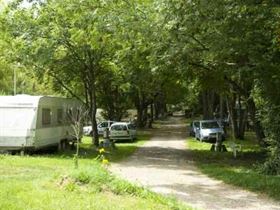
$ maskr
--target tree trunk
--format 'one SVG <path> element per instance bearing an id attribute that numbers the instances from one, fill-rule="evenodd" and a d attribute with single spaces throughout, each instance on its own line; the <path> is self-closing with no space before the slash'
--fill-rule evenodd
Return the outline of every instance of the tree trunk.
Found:
<path id="1" fill-rule="evenodd" d="M 141 92 L 139 92 L 139 98 L 137 108 L 137 123 L 138 127 L 142 128 L 145 127 L 146 124 L 145 119 L 145 111 L 144 102 L 145 98 L 146 97 L 142 96 Z"/>
<path id="2" fill-rule="evenodd" d="M 238 137 L 237 136 L 237 116 L 235 108 L 235 96 L 231 96 L 233 97 L 227 97 L 227 105 L 230 117 L 230 121 L 232 133 L 234 138 Z"/>
<path id="3" fill-rule="evenodd" d="M 208 91 L 208 107 L 209 119 L 213 119 L 214 115 L 214 109 L 215 95 L 214 91 Z"/>
<path id="4" fill-rule="evenodd" d="M 213 91 L 203 91 L 202 95 L 203 109 L 203 118 L 204 120 L 213 119 L 213 112 L 215 95 Z"/>
<path id="5" fill-rule="evenodd" d="M 203 112 L 203 118 L 204 120 L 208 118 L 208 114 L 207 110 L 208 112 L 207 105 L 207 99 L 206 92 L 203 92 L 202 94 L 202 98 Z"/>
<path id="6" fill-rule="evenodd" d="M 236 139 L 244 139 L 245 134 L 245 130 L 247 118 L 247 110 L 241 107 L 241 99 L 239 95 L 238 102 L 238 106 L 236 109 L 236 101 L 237 97 L 236 94 L 232 94 L 232 96 L 227 97 L 227 105 L 230 116 L 231 125 L 233 136 Z"/>
<path id="7" fill-rule="evenodd" d="M 154 117 L 154 108 L 153 103 L 151 103 L 150 108 L 150 115 L 148 119 L 148 128 L 152 128 L 152 125 Z"/>
<path id="8" fill-rule="evenodd" d="M 97 110 L 96 101 L 96 93 L 94 87 L 92 87 L 92 92 L 89 98 L 90 98 L 90 111 L 91 115 L 92 129 L 93 133 L 92 131 L 92 139 L 93 143 L 97 148 L 99 145 L 99 139 L 97 127 L 96 114 Z"/>
<path id="9" fill-rule="evenodd" d="M 137 126 L 141 128 L 145 127 L 146 123 L 146 118 L 145 111 L 146 113 L 145 109 L 142 104 L 138 106 L 137 109 Z"/>
<path id="10" fill-rule="evenodd" d="M 245 132 L 245 119 L 246 111 L 247 110 L 243 109 L 241 102 L 241 97 L 239 94 L 238 99 L 238 113 L 237 117 L 238 115 L 237 123 L 238 121 L 237 126 L 237 132 L 236 137 L 237 139 L 241 139 L 244 140 Z"/>
<path id="11" fill-rule="evenodd" d="M 219 107 L 219 117 L 222 121 L 224 118 L 224 100 L 222 95 L 220 95 L 219 100 L 220 100 L 219 103 L 220 104 Z"/>
<path id="12" fill-rule="evenodd" d="M 243 139 L 241 140 L 245 139 L 245 133 L 247 121 L 248 115 L 247 109 L 244 109 L 240 112 L 242 112 L 240 116 L 239 123 L 239 139 Z"/>
<path id="13" fill-rule="evenodd" d="M 155 115 L 155 119 L 164 118 L 166 116 L 167 110 L 167 109 L 166 105 L 165 100 L 166 102 L 164 94 L 160 93 L 162 94 L 158 94 L 154 99 Z"/>
<path id="14" fill-rule="evenodd" d="M 152 123 L 154 120 L 154 106 L 153 102 L 150 106 L 150 111 L 151 109 L 150 113 L 151 117 L 150 115 L 151 121 Z"/>
<path id="15" fill-rule="evenodd" d="M 159 119 L 159 111 L 160 113 L 158 103 L 155 101 L 154 107 L 155 111 L 154 116 L 155 114 L 155 119 Z"/>
<path id="16" fill-rule="evenodd" d="M 252 119 L 254 129 L 256 136 L 257 139 L 260 145 L 264 145 L 265 144 L 264 140 L 265 136 L 263 129 L 259 120 L 257 119 L 256 114 L 256 108 L 255 103 L 251 97 L 248 101 L 248 108 L 250 115 L 251 121 Z"/>

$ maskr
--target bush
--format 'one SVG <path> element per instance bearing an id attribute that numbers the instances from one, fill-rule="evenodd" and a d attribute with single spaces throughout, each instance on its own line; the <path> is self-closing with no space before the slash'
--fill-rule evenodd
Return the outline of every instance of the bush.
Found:
<path id="1" fill-rule="evenodd" d="M 262 121 L 265 129 L 266 135 L 266 141 L 269 146 L 268 149 L 268 157 L 266 161 L 262 167 L 261 168 L 261 172 L 262 172 L 269 175 L 280 175 L 280 107 L 271 105 L 272 104 L 266 104 L 264 109 Z"/>

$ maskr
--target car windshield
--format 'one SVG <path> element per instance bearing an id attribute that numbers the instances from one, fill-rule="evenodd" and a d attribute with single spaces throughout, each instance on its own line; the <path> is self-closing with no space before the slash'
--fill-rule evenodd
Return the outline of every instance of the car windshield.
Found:
<path id="1" fill-rule="evenodd" d="M 109 123 L 110 127 L 114 122 L 115 124 L 115 121 L 110 121 Z"/>
<path id="2" fill-rule="evenodd" d="M 194 126 L 197 127 L 199 127 L 199 122 L 194 122 Z"/>
<path id="3" fill-rule="evenodd" d="M 128 124 L 128 129 L 133 130 L 137 129 L 136 128 L 136 126 L 132 124 Z"/>
<path id="4" fill-rule="evenodd" d="M 101 122 L 101 127 L 108 127 L 108 122 L 103 122 L 102 124 Z"/>
<path id="5" fill-rule="evenodd" d="M 127 130 L 127 127 L 124 125 L 112 125 L 111 130 L 121 131 L 126 130 Z"/>
<path id="6" fill-rule="evenodd" d="M 219 122 L 214 121 L 212 122 L 202 122 L 201 125 L 202 129 L 205 129 L 218 128 L 220 127 L 218 123 Z"/>

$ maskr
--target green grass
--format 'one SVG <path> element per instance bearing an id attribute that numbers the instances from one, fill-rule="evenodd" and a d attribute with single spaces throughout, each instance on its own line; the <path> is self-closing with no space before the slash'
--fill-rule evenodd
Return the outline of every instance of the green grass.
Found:
<path id="1" fill-rule="evenodd" d="M 148 140 L 150 139 L 150 133 L 148 132 L 143 131 L 139 131 L 139 133 L 137 136 L 137 140 L 131 143 L 132 142 L 126 141 L 119 141 L 115 143 L 116 147 L 116 149 L 107 148 L 105 153 L 107 160 L 108 158 L 110 162 L 118 162 L 128 157 L 135 152 L 138 147 L 142 145 Z M 91 137 L 86 136 L 82 139 L 82 143 L 80 145 L 80 159 L 93 159 L 100 153 L 95 149 L 93 149 L 93 145 L 91 142 Z M 49 155 L 49 157 L 59 157 L 61 156 L 67 158 L 72 158 L 75 153 L 75 150 L 66 150 L 68 151 L 64 151 L 56 153 L 52 155 Z M 99 140 L 102 141 L 102 138 Z"/>
<path id="2" fill-rule="evenodd" d="M 51 210 L 53 209 L 58 210 L 62 209 L 73 210 L 84 210 L 88 209 L 93 210 L 101 210 L 134 209 L 138 210 L 155 209 L 189 209 L 173 199 L 162 196 L 151 192 L 144 188 L 129 183 L 119 179 L 109 173 L 103 165 L 93 159 L 96 157 L 97 152 L 92 149 L 88 138 L 84 138 L 81 147 L 81 157 L 79 161 L 79 169 L 74 169 L 73 158 L 73 151 L 44 153 L 39 153 L 28 156 L 24 156 L 0 155 L 0 209 L 19 210 Z M 141 144 L 150 137 L 147 135 L 141 135 L 138 142 L 134 143 L 121 143 L 117 145 L 118 149 L 110 154 L 110 162 L 117 161 L 129 156 Z"/>
<path id="3" fill-rule="evenodd" d="M 211 144 L 207 143 L 202 143 L 198 141 L 193 138 L 188 138 L 187 141 L 188 148 L 191 150 L 193 160 L 201 171 L 209 176 L 223 181 L 226 183 L 241 187 L 258 193 L 267 195 L 277 200 L 280 200 L 280 176 L 268 176 L 258 173 L 257 165 L 263 162 L 265 158 L 265 154 L 262 149 L 256 143 L 252 134 L 248 134 L 245 141 L 237 140 L 239 141 L 234 141 L 242 146 L 242 152 L 238 153 L 236 158 L 234 158 L 229 146 L 232 141 L 228 141 L 224 142 L 229 152 L 219 153 L 210 151 Z"/>

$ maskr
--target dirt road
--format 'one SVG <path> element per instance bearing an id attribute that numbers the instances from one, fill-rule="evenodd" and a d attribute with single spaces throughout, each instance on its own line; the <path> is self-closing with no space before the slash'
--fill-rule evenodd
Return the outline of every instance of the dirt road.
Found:
<path id="1" fill-rule="evenodd" d="M 214 180 L 199 172 L 189 159 L 189 153 L 186 147 L 186 125 L 182 124 L 178 118 L 171 118 L 170 121 L 164 123 L 160 129 L 155 130 L 152 139 L 135 152 L 133 156 L 126 160 L 117 164 L 113 164 L 110 170 L 114 173 L 128 180 L 147 187 L 156 192 L 177 197 L 178 199 L 187 203 L 196 208 L 208 210 L 280 210 L 280 204 L 269 199 L 247 191 L 231 186 L 225 184 L 220 181 Z"/>

